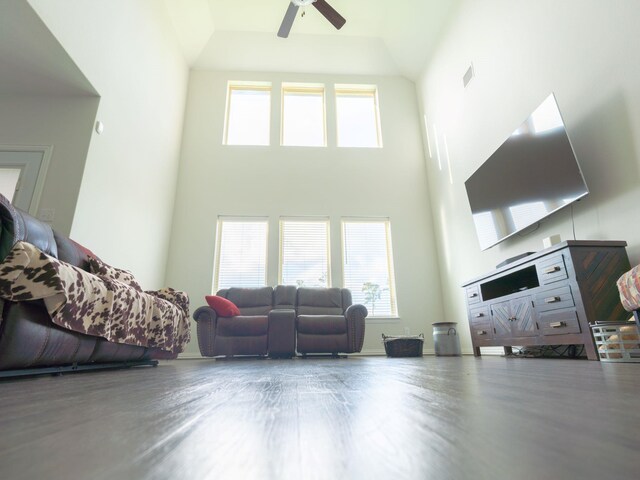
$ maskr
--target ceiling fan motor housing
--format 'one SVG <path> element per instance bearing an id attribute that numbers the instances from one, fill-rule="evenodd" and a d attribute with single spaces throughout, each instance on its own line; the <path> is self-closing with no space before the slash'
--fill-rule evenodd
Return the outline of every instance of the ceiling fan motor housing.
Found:
<path id="1" fill-rule="evenodd" d="M 315 2 L 317 0 L 291 0 L 293 4 L 304 7 L 305 6 L 309 5 Z"/>

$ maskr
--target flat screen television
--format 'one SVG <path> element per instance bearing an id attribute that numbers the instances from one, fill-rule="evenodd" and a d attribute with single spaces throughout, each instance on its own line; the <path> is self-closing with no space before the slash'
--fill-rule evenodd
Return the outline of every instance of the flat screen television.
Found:
<path id="1" fill-rule="evenodd" d="M 544 101 L 466 181 L 465 185 L 481 249 L 486 250 L 588 194 L 588 189 L 564 125 L 555 97 L 552 93 Z"/>

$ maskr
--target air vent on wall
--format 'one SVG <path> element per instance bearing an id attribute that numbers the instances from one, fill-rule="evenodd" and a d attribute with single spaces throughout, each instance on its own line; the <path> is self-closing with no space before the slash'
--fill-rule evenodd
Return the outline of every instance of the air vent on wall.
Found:
<path id="1" fill-rule="evenodd" d="M 465 88 L 466 88 L 474 76 L 474 73 L 473 64 L 470 64 L 463 77 L 463 84 Z"/>

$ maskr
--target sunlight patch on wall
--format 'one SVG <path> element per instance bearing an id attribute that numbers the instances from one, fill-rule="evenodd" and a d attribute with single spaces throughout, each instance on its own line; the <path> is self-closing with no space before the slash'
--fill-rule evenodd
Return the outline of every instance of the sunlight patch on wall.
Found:
<path id="1" fill-rule="evenodd" d="M 427 146 L 428 150 L 429 158 L 433 159 L 431 144 L 431 140 L 430 140 L 428 123 L 426 113 L 424 116 L 424 125 L 426 136 Z"/>
<path id="2" fill-rule="evenodd" d="M 443 140 L 447 164 L 449 177 L 450 184 L 454 185 L 453 184 L 452 171 L 449 153 L 448 144 L 446 135 L 443 135 Z"/>
<path id="3" fill-rule="evenodd" d="M 442 164 L 440 151 L 438 138 L 437 127 L 434 123 L 433 127 L 435 140 L 436 152 L 436 154 L 438 162 L 439 169 L 442 170 Z"/>

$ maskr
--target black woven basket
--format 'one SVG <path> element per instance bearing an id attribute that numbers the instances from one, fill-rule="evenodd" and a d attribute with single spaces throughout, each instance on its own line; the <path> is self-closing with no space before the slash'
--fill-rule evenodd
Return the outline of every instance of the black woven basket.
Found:
<path id="1" fill-rule="evenodd" d="M 386 355 L 389 357 L 421 357 L 423 354 L 424 335 L 422 334 L 415 336 L 387 336 L 382 334 L 383 343 L 385 348 Z"/>

